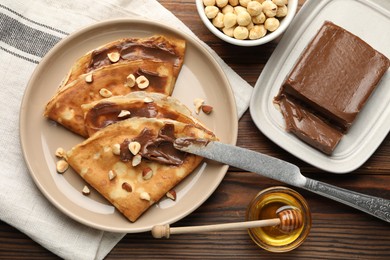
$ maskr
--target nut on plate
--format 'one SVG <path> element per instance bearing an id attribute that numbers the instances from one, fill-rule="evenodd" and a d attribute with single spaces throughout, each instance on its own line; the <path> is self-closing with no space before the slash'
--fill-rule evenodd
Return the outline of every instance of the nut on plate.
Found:
<path id="1" fill-rule="evenodd" d="M 202 111 L 206 114 L 210 114 L 213 110 L 213 107 L 209 105 L 203 105 L 202 107 Z"/>
<path id="2" fill-rule="evenodd" d="M 82 190 L 82 194 L 85 195 L 89 195 L 90 193 L 90 188 L 89 190 L 88 186 L 85 185 Z"/>
<path id="3" fill-rule="evenodd" d="M 67 170 L 69 166 L 68 162 L 66 162 L 66 161 L 62 159 L 62 160 L 57 161 L 56 166 L 56 170 L 57 172 L 62 174 L 63 173 Z"/>
<path id="4" fill-rule="evenodd" d="M 176 200 L 177 196 L 176 192 L 175 190 L 171 190 L 167 192 L 166 195 L 168 198 L 174 201 Z"/>

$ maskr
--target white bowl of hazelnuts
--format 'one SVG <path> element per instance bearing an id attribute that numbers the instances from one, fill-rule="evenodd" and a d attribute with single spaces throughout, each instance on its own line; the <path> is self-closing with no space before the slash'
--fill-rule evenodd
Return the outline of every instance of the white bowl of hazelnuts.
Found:
<path id="1" fill-rule="evenodd" d="M 196 6 L 200 17 L 203 22 L 210 31 L 219 38 L 229 43 L 240 46 L 257 46 L 272 41 L 283 33 L 291 22 L 297 10 L 298 4 L 298 0 L 196 0 Z"/>

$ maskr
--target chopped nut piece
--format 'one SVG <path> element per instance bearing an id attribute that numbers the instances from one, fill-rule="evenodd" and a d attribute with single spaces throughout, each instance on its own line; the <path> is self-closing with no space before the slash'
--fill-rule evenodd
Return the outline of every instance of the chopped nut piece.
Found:
<path id="1" fill-rule="evenodd" d="M 68 169 L 69 165 L 65 160 L 59 160 L 56 164 L 56 168 L 57 172 L 62 174 L 63 173 Z"/>
<path id="2" fill-rule="evenodd" d="M 90 73 L 85 76 L 85 80 L 87 83 L 91 83 L 93 80 L 93 75 L 94 74 Z"/>
<path id="3" fill-rule="evenodd" d="M 125 117 L 129 115 L 130 115 L 130 111 L 126 110 L 120 110 L 122 111 L 118 114 L 118 118 Z"/>
<path id="4" fill-rule="evenodd" d="M 82 194 L 85 195 L 89 195 L 90 193 L 90 189 L 85 185 L 82 190 Z"/>
<path id="5" fill-rule="evenodd" d="M 176 200 L 177 194 L 176 196 L 176 192 L 175 190 L 171 190 L 167 192 L 166 195 L 167 197 L 174 201 Z"/>
<path id="6" fill-rule="evenodd" d="M 149 201 L 151 200 L 149 193 L 145 192 L 141 192 L 140 194 L 140 198 L 144 200 Z"/>
<path id="7" fill-rule="evenodd" d="M 149 85 L 149 80 L 144 76 L 142 75 L 138 77 L 137 76 L 136 81 L 138 88 L 143 89 L 147 88 Z"/>
<path id="8" fill-rule="evenodd" d="M 115 63 L 119 61 L 120 57 L 120 56 L 119 52 L 111 52 L 107 54 L 108 57 L 111 62 Z"/>
<path id="9" fill-rule="evenodd" d="M 114 144 L 112 147 L 112 151 L 114 155 L 120 155 L 120 144 Z"/>
<path id="10" fill-rule="evenodd" d="M 132 166 L 134 167 L 140 164 L 141 162 L 141 157 L 142 159 L 141 155 L 138 154 L 134 156 L 132 160 Z"/>
<path id="11" fill-rule="evenodd" d="M 55 153 L 56 157 L 60 158 L 64 158 L 66 157 L 66 153 L 64 149 L 61 147 L 60 147 L 56 149 Z"/>
<path id="12" fill-rule="evenodd" d="M 112 96 L 112 92 L 105 88 L 103 88 L 99 90 L 99 93 L 102 97 L 107 98 Z"/>
<path id="13" fill-rule="evenodd" d="M 116 177 L 116 173 L 112 170 L 111 170 L 108 172 L 108 176 L 110 181 L 114 179 Z"/>
<path id="14" fill-rule="evenodd" d="M 129 74 L 126 79 L 126 81 L 125 85 L 130 88 L 134 87 L 136 82 L 135 77 L 133 74 Z"/>
<path id="15" fill-rule="evenodd" d="M 128 146 L 129 149 L 132 154 L 134 155 L 138 154 L 138 153 L 140 150 L 141 146 L 139 142 L 133 141 L 134 142 L 130 142 Z"/>
<path id="16" fill-rule="evenodd" d="M 153 172 L 151 168 L 149 167 L 147 167 L 143 169 L 142 174 L 143 179 L 146 180 L 150 179 L 153 175 Z"/>
<path id="17" fill-rule="evenodd" d="M 151 103 L 155 101 L 153 99 L 149 97 L 145 97 L 144 100 L 145 103 Z"/>
<path id="18" fill-rule="evenodd" d="M 195 98 L 197 99 L 194 99 L 194 103 L 195 109 L 196 114 L 199 114 L 200 111 L 202 106 L 203 106 L 204 102 L 204 100 L 199 98 Z"/>
<path id="19" fill-rule="evenodd" d="M 122 184 L 122 189 L 126 190 L 128 192 L 132 192 L 132 188 L 130 184 L 126 182 L 125 182 L 123 183 Z"/>
<path id="20" fill-rule="evenodd" d="M 203 105 L 202 107 L 202 111 L 206 114 L 210 114 L 212 112 L 213 108 L 212 106 L 208 105 Z"/>

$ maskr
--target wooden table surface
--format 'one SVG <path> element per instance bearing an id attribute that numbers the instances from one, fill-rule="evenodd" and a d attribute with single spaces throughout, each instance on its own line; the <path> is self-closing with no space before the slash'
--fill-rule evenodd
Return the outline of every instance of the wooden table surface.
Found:
<path id="1" fill-rule="evenodd" d="M 281 254 L 270 253 L 257 247 L 252 241 L 245 230 L 235 231 L 212 232 L 188 235 L 174 235 L 170 239 L 156 240 L 149 233 L 127 234 L 108 255 L 107 259 L 215 259 L 335 259 L 390 259 L 390 225 L 371 216 L 334 201 L 319 196 L 304 190 L 294 188 L 306 198 L 311 209 L 312 217 L 312 229 L 306 241 L 298 248 L 290 252 Z M 379 148 L 363 166 L 351 173 L 340 175 L 323 172 L 305 163 L 289 154 L 269 140 L 257 129 L 248 110 L 239 122 L 237 145 L 286 160 L 299 166 L 303 174 L 308 177 L 359 192 L 390 199 L 390 135 L 386 138 Z M 245 172 L 231 167 L 221 184 L 210 198 L 194 212 L 173 226 L 204 225 L 240 221 L 245 219 L 246 207 L 253 196 L 263 189 L 278 185 L 287 186 L 279 182 L 264 178 L 253 173 Z M 177 16 L 202 40 L 218 53 L 223 60 L 248 82 L 253 86 L 277 44 L 277 40 L 262 46 L 249 48 L 232 46 L 221 41 L 212 35 L 201 22 L 196 11 L 194 0 L 160 0 L 159 2 Z M 39 259 L 52 259 L 57 257 L 42 247 L 25 235 L 7 224 L 0 222 L 0 259 L 18 258 Z M 305 2 L 301 0 L 300 6 Z"/>

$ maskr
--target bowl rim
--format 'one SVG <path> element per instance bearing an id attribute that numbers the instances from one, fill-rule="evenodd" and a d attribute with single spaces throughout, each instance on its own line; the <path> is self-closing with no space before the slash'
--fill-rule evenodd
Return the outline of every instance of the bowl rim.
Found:
<path id="1" fill-rule="evenodd" d="M 236 39 L 226 35 L 212 24 L 212 23 L 206 15 L 204 9 L 203 0 L 196 0 L 196 7 L 199 15 L 202 21 L 209 30 L 216 36 L 222 40 L 231 44 L 241 46 L 256 46 L 264 44 L 269 42 L 275 39 L 281 35 L 287 28 L 293 19 L 296 13 L 298 6 L 298 0 L 288 0 L 288 12 L 281 22 L 279 28 L 273 32 L 268 34 L 260 39 L 252 40 L 242 40 Z"/>

